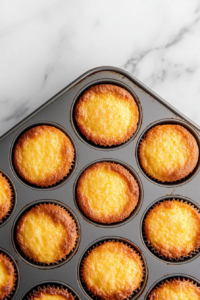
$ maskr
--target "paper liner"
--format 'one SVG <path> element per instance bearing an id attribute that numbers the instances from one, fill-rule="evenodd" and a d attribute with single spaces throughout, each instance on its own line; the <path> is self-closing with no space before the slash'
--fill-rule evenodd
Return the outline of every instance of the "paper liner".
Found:
<path id="1" fill-rule="evenodd" d="M 71 290 L 67 288 L 62 286 L 63 285 L 57 286 L 59 285 L 55 286 L 54 284 L 47 284 L 39 286 L 35 290 L 34 288 L 29 292 L 28 293 L 25 298 L 27 300 L 33 300 L 37 299 L 38 296 L 41 296 L 41 293 L 51 293 L 49 294 L 54 295 L 58 294 L 55 292 L 59 292 L 59 295 L 66 297 L 66 299 L 72 300 L 77 300 L 79 299 L 75 293 Z M 69 297 L 70 296 L 72 297 Z"/>
<path id="2" fill-rule="evenodd" d="M 144 133 L 144 134 L 141 138 L 138 145 L 137 154 L 139 164 L 141 168 L 147 177 L 151 180 L 155 182 L 160 184 L 167 185 L 174 184 L 172 185 L 180 184 L 186 181 L 196 169 L 198 165 L 199 157 L 197 163 L 193 170 L 186 176 L 183 178 L 173 181 L 162 181 L 156 178 L 155 178 L 147 173 L 142 166 L 139 155 L 139 151 L 141 146 L 141 144 L 143 140 L 146 136 L 147 132 L 153 128 L 154 126 L 150 128 Z M 182 126 L 183 128 L 183 125 L 179 125 Z M 160 124 L 155 125 L 156 126 Z"/>
<path id="3" fill-rule="evenodd" d="M 2 254 L 2 256 L 7 258 L 14 268 L 14 284 L 12 290 L 9 295 L 4 298 L 3 300 L 9 300 L 13 298 L 11 297 L 13 297 L 17 287 L 18 277 L 18 271 L 15 266 L 15 265 L 12 260 L 7 254 L 0 250 L 0 254 Z"/>
<path id="4" fill-rule="evenodd" d="M 57 206 L 65 210 L 70 216 L 73 220 L 76 226 L 76 237 L 74 245 L 70 252 L 64 257 L 60 260 L 56 261 L 58 262 L 48 263 L 36 262 L 36 261 L 30 258 L 22 252 L 16 240 L 16 236 L 15 239 L 15 244 L 18 245 L 18 251 L 23 258 L 30 263 L 36 266 L 41 266 L 45 267 L 50 266 L 58 266 L 70 257 L 75 249 L 76 248 L 79 237 L 79 232 L 78 234 L 79 228 L 79 226 L 76 220 L 72 214 L 64 207 L 56 203 L 50 202 L 46 201 L 48 202 L 41 203 L 37 203 L 39 204 L 33 206 L 22 215 L 20 217 L 15 225 L 16 227 L 18 223 L 23 216 L 34 207 L 44 204 L 51 204 L 55 206 Z"/>
<path id="5" fill-rule="evenodd" d="M 178 282 L 190 282 L 194 284 L 194 286 L 199 288 L 199 285 L 195 281 L 190 278 L 186 277 L 188 276 L 186 275 L 182 277 L 178 276 L 171 277 L 168 279 L 162 280 L 155 285 L 148 294 L 146 298 L 144 299 L 149 300 L 150 300 L 150 297 L 153 299 L 155 298 L 153 296 L 153 298 L 151 296 L 152 292 L 155 290 L 159 289 L 163 284 L 168 283 L 172 283 L 175 279 Z"/>
<path id="6" fill-rule="evenodd" d="M 144 226 L 145 220 L 148 214 L 153 208 L 157 206 L 158 203 L 169 201 L 176 201 L 187 204 L 194 208 L 198 213 L 200 213 L 199 209 L 196 208 L 193 204 L 188 201 L 183 200 L 174 198 L 172 199 L 167 199 L 161 200 L 157 202 L 148 209 L 150 210 L 147 211 L 143 220 L 142 229 L 142 233 L 144 241 L 149 250 L 155 255 L 159 258 L 165 261 L 174 262 L 182 262 L 192 258 L 197 255 L 200 251 L 200 247 L 191 251 L 188 255 L 179 257 L 180 258 L 169 258 L 166 256 L 160 254 L 158 250 L 156 250 L 150 242 L 146 238 L 146 234 L 144 230 Z"/>
<path id="7" fill-rule="evenodd" d="M 16 196 L 15 193 L 12 183 L 10 181 L 4 173 L 0 172 L 1 175 L 2 173 L 2 175 L 6 180 L 9 185 L 9 186 L 11 190 L 11 205 L 9 210 L 5 216 L 1 219 L 0 220 L 0 226 L 8 219 L 12 212 L 14 207 L 15 199 Z"/>
<path id="8" fill-rule="evenodd" d="M 141 262 L 142 262 L 143 270 L 142 269 L 143 275 L 142 280 L 139 287 L 135 290 L 133 292 L 129 297 L 124 299 L 125 300 L 131 299 L 136 296 L 139 291 L 140 291 L 142 284 L 143 283 L 145 279 L 146 269 L 144 260 L 143 260 L 141 255 L 134 246 L 122 240 L 118 239 L 110 239 L 112 240 L 107 240 L 101 241 L 90 247 L 86 252 L 82 258 L 80 265 L 80 271 L 79 269 L 80 275 L 80 280 L 83 287 L 86 292 L 92 299 L 97 300 L 101 300 L 103 299 L 95 295 L 90 291 L 88 290 L 86 285 L 83 280 L 82 275 L 82 267 L 85 259 L 91 252 L 94 249 L 98 246 L 99 246 L 108 242 L 118 242 L 125 245 L 134 250 L 134 252 L 138 254 L 139 257 Z"/>

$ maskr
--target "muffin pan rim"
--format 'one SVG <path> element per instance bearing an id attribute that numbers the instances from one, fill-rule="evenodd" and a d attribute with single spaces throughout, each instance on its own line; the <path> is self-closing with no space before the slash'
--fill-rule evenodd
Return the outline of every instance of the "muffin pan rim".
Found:
<path id="1" fill-rule="evenodd" d="M 180 118 L 184 120 L 190 124 L 199 131 L 200 131 L 200 126 L 193 121 L 182 113 L 158 94 L 152 90 L 136 77 L 129 72 L 124 69 L 118 67 L 110 66 L 99 66 L 101 67 L 96 67 L 89 70 L 84 73 L 78 77 L 73 81 L 49 99 L 43 104 L 38 108 L 6 132 L 1 136 L 0 137 L 0 141 L 1 141 L 21 126 L 26 122 L 28 121 L 38 113 L 61 96 L 71 88 L 75 86 L 82 81 L 91 76 L 97 73 L 102 72 L 110 72 L 119 74 L 128 79 L 140 88 L 146 93 L 147 93 L 152 97 L 154 98 L 160 103 L 167 108 L 173 113 Z"/>

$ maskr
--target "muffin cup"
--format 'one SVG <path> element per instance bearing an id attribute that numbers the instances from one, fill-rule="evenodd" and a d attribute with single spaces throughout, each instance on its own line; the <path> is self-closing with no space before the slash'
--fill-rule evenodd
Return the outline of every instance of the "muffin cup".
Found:
<path id="1" fill-rule="evenodd" d="M 0 253 L 7 257 L 12 264 L 15 270 L 14 276 L 15 274 L 15 280 L 13 288 L 11 292 L 8 296 L 3 299 L 5 300 L 9 300 L 14 299 L 14 298 L 16 295 L 19 287 L 20 281 L 20 276 L 19 269 L 16 262 L 13 257 L 12 257 L 10 253 L 8 253 L 5 249 L 1 248 L 0 249 Z"/>
<path id="2" fill-rule="evenodd" d="M 92 300 L 100 300 L 102 299 L 96 296 L 95 296 L 87 289 L 86 285 L 83 281 L 81 272 L 82 268 L 82 265 L 85 259 L 91 252 L 94 248 L 107 242 L 119 242 L 133 249 L 139 256 L 143 264 L 143 279 L 139 288 L 138 288 L 126 299 L 133 300 L 134 300 L 138 298 L 143 292 L 147 284 L 148 278 L 148 268 L 146 260 L 140 248 L 130 241 L 124 238 L 118 237 L 106 237 L 100 239 L 89 245 L 89 246 L 84 252 L 80 258 L 78 266 L 78 278 L 79 284 L 81 287 L 84 293 Z"/>
<path id="3" fill-rule="evenodd" d="M 142 112 L 142 107 L 139 99 L 135 92 L 126 84 L 122 82 L 115 79 L 98 79 L 100 80 L 96 80 L 89 84 L 84 86 L 77 94 L 75 97 L 71 107 L 70 114 L 71 121 L 72 127 L 74 131 L 81 141 L 93 148 L 100 150 L 115 150 L 121 148 L 125 146 L 133 140 L 137 135 L 140 129 L 142 122 L 143 113 Z M 104 146 L 98 145 L 87 139 L 80 131 L 76 123 L 75 118 L 75 108 L 77 103 L 80 98 L 87 90 L 93 86 L 99 85 L 101 84 L 109 84 L 118 86 L 128 91 L 133 97 L 138 108 L 139 114 L 139 118 L 136 131 L 134 132 L 132 136 L 129 137 L 126 141 L 119 144 L 114 145 L 110 146 Z"/>
<path id="4" fill-rule="evenodd" d="M 164 197 L 157 200 L 152 204 L 148 208 L 143 215 L 141 223 L 142 231 L 142 235 L 144 243 L 150 252 L 158 258 L 164 262 L 169 262 L 172 264 L 182 263 L 186 263 L 191 260 L 197 258 L 200 252 L 200 247 L 190 252 L 188 255 L 179 257 L 180 258 L 172 258 L 164 257 L 166 256 L 160 254 L 158 250 L 156 250 L 150 242 L 146 239 L 146 235 L 144 229 L 144 224 L 146 217 L 148 214 L 157 204 L 162 202 L 175 200 L 179 202 L 187 204 L 191 206 L 196 209 L 197 212 L 200 213 L 200 209 L 196 204 L 184 197 L 176 196 L 167 196 L 169 197 Z"/>
<path id="5" fill-rule="evenodd" d="M 173 281 L 175 279 L 179 280 L 185 282 L 183 281 L 188 281 L 194 284 L 195 286 L 200 287 L 200 282 L 195 278 L 191 276 L 182 274 L 171 274 L 173 275 L 162 277 L 164 278 L 160 279 L 151 286 L 144 299 L 147 300 L 149 300 L 149 296 L 151 292 L 155 289 L 160 287 L 165 283 L 167 283 Z"/>
<path id="6" fill-rule="evenodd" d="M 32 266 L 41 269 L 51 269 L 59 267 L 63 265 L 73 258 L 72 257 L 76 254 L 80 243 L 81 237 L 81 230 L 79 221 L 74 212 L 66 205 L 56 200 L 39 200 L 33 202 L 22 209 L 15 219 L 13 223 L 11 235 L 12 241 L 12 245 L 14 249 L 17 254 L 23 261 Z M 67 211 L 74 221 L 76 225 L 76 231 L 77 235 L 74 247 L 72 249 L 69 254 L 68 253 L 65 257 L 58 261 L 53 263 L 47 263 L 37 262 L 32 259 L 31 259 L 22 252 L 17 242 L 16 237 L 16 228 L 19 221 L 24 214 L 29 211 L 34 207 L 41 204 L 52 204 L 60 207 Z"/>
<path id="7" fill-rule="evenodd" d="M 73 190 L 73 194 L 74 202 L 76 206 L 77 209 L 83 218 L 88 222 L 96 226 L 104 228 L 112 228 L 121 226 L 127 223 L 133 219 L 139 212 L 143 202 L 143 194 L 144 196 L 142 183 L 138 175 L 135 170 L 125 163 L 119 160 L 117 160 L 105 158 L 105 159 L 96 160 L 89 164 L 84 167 L 77 176 L 74 183 Z M 115 223 L 111 223 L 109 224 L 96 222 L 85 215 L 80 208 L 77 201 L 77 188 L 78 182 L 81 176 L 87 169 L 88 168 L 94 164 L 99 163 L 101 162 L 108 162 L 118 164 L 125 168 L 134 178 L 138 185 L 139 190 L 139 194 L 138 201 L 135 207 L 128 217 L 121 221 Z"/>
<path id="8" fill-rule="evenodd" d="M 23 184 L 31 188 L 41 190 L 51 190 L 61 186 L 66 183 L 74 172 L 75 168 L 76 169 L 78 157 L 78 154 L 76 145 L 73 139 L 69 133 L 60 125 L 56 123 L 44 121 L 45 122 L 36 122 L 31 124 L 25 128 L 24 128 L 17 134 L 12 143 L 10 151 L 10 165 L 13 173 L 18 180 Z M 68 173 L 61 179 L 55 183 L 46 187 L 43 187 L 36 185 L 30 183 L 20 176 L 16 169 L 14 165 L 13 158 L 15 146 L 21 136 L 27 131 L 32 128 L 41 125 L 45 125 L 54 127 L 60 130 L 61 131 L 68 137 L 72 144 L 74 149 L 74 157 L 70 168 Z"/>
<path id="9" fill-rule="evenodd" d="M 11 189 L 11 196 L 12 194 L 11 200 L 12 204 L 9 210 L 5 216 L 0 220 L 0 227 L 4 226 L 9 220 L 13 214 L 15 210 L 17 202 L 17 196 L 16 189 L 13 182 L 9 176 L 2 170 L 0 168 L 0 174 L 4 175 L 3 176 L 7 181 L 8 182 Z"/>
<path id="10" fill-rule="evenodd" d="M 44 281 L 40 283 L 39 283 L 36 285 L 35 285 L 27 291 L 26 292 L 21 298 L 21 300 L 30 300 L 32 296 L 39 291 L 46 290 L 44 289 L 54 288 L 58 289 L 65 290 L 67 289 L 75 298 L 75 300 L 81 300 L 80 296 L 79 296 L 73 288 L 66 284 L 59 281 Z"/>
<path id="11" fill-rule="evenodd" d="M 188 182 L 192 179 L 194 178 L 199 171 L 200 165 L 200 138 L 198 134 L 194 129 L 193 127 L 181 120 L 173 119 L 165 119 L 154 122 L 154 123 L 149 125 L 143 132 L 138 140 L 136 147 L 136 159 L 137 163 L 143 174 L 148 179 L 152 182 L 152 181 L 156 184 L 166 187 L 173 187 L 178 185 L 179 186 Z M 139 154 L 140 146 L 141 148 L 141 143 L 150 129 L 158 125 L 167 125 L 165 124 L 179 125 L 183 127 L 187 130 L 188 130 L 195 139 L 197 143 L 199 150 L 199 157 L 196 165 L 193 171 L 190 173 L 185 177 L 179 180 L 168 182 L 167 181 L 163 182 L 149 175 L 143 168 L 140 162 Z"/>

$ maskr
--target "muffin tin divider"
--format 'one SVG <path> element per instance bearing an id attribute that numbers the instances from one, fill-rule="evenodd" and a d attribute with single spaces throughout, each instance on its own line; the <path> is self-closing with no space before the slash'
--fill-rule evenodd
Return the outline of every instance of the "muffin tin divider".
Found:
<path id="1" fill-rule="evenodd" d="M 182 121 L 190 126 L 194 127 L 194 123 L 186 118 L 127 72 L 113 67 L 103 67 L 89 71 L 63 90 L 13 129 L 0 140 L 0 169 L 10 176 L 15 186 L 17 193 L 17 205 L 13 214 L 6 224 L 0 228 L 1 240 L 0 246 L 10 253 L 16 259 L 20 272 L 21 276 L 19 289 L 15 297 L 16 300 L 20 299 L 26 291 L 34 285 L 37 285 L 45 280 L 47 282 L 60 281 L 70 286 L 75 290 L 82 300 L 88 299 L 81 289 L 78 280 L 78 268 L 79 260 L 85 249 L 91 244 L 98 239 L 102 239 L 106 237 L 121 237 L 130 240 L 141 249 L 147 262 L 149 273 L 147 285 L 139 299 L 144 300 L 146 293 L 155 282 L 165 276 L 179 273 L 192 276 L 200 280 L 199 265 L 200 256 L 186 263 L 182 264 L 173 265 L 168 262 L 163 262 L 154 257 L 146 247 L 143 242 L 141 235 L 141 221 L 143 214 L 149 205 L 157 199 L 171 195 L 177 195 L 190 198 L 200 206 L 200 191 L 199 187 L 200 171 L 189 181 L 181 185 L 178 184 L 174 186 L 159 185 L 146 177 L 141 170 L 136 157 L 136 148 L 142 133 L 150 124 L 163 119 L 173 119 Z M 70 261 L 63 265 L 53 269 L 39 269 L 26 264 L 15 252 L 12 246 L 11 237 L 11 229 L 14 220 L 22 208 L 34 201 L 42 199 L 57 200 L 66 205 L 73 211 L 79 220 L 81 229 L 81 240 L 77 251 Z M 72 107 L 77 95 L 86 85 L 101 81 L 105 83 L 111 81 L 116 82 L 121 82 L 121 85 L 128 86 L 137 96 L 142 107 L 141 124 L 137 134 L 129 141 L 118 147 L 108 148 L 96 147 L 82 140 L 74 129 L 71 118 Z M 127 222 L 116 227 L 108 226 L 100 227 L 90 223 L 81 215 L 74 202 L 74 185 L 78 175 L 87 165 L 99 160 L 103 161 L 104 159 L 122 162 L 131 167 L 140 179 L 143 189 L 143 199 L 142 204 L 137 214 Z M 48 122 L 52 122 L 61 126 L 70 134 L 77 148 L 77 166 L 69 178 L 64 184 L 47 189 L 38 189 L 21 183 L 21 182 L 13 172 L 11 164 L 10 153 L 12 144 L 16 136 L 25 129 L 35 122 L 43 123 Z M 196 124 L 196 131 L 200 129 Z"/>

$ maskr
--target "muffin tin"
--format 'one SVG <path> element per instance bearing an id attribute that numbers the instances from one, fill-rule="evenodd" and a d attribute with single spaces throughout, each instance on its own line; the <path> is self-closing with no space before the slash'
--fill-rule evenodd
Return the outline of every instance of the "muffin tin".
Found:
<path id="1" fill-rule="evenodd" d="M 8 178 L 12 185 L 15 199 L 11 215 L 0 226 L 1 242 L 0 246 L 13 256 L 21 274 L 19 288 L 11 297 L 17 299 L 28 299 L 28 294 L 39 286 L 53 285 L 58 286 L 62 285 L 78 295 L 76 299 L 94 299 L 85 291 L 81 281 L 79 272 L 81 260 L 85 254 L 92 246 L 105 240 L 118 240 L 130 244 L 142 255 L 145 268 L 145 279 L 140 290 L 128 299 L 147 299 L 147 294 L 155 284 L 166 277 L 186 277 L 193 278 L 199 284 L 200 275 L 199 266 L 199 253 L 184 260 L 178 261 L 167 261 L 153 253 L 145 242 L 142 232 L 142 226 L 144 217 L 149 208 L 157 201 L 175 198 L 190 202 L 199 209 L 200 201 L 199 174 L 200 160 L 192 174 L 183 180 L 172 184 L 159 183 L 151 179 L 143 172 L 138 159 L 138 146 L 146 131 L 155 124 L 174 123 L 182 125 L 194 135 L 200 148 L 199 132 L 200 127 L 188 119 L 126 71 L 112 67 L 102 67 L 88 71 L 56 95 L 23 121 L 12 129 L 1 138 L 0 143 L 1 154 L 0 159 L 0 171 Z M 81 135 L 76 126 L 73 115 L 75 103 L 83 92 L 89 87 L 101 83 L 115 84 L 128 90 L 134 97 L 138 105 L 140 117 L 138 128 L 130 140 L 119 146 L 107 147 L 97 146 L 89 142 Z M 109 161 L 119 163 L 130 171 L 138 182 L 140 189 L 140 200 L 135 212 L 123 222 L 109 225 L 98 224 L 87 219 L 80 211 L 76 202 L 76 185 L 78 179 L 85 168 L 98 161 Z M 67 259 L 56 265 L 51 266 L 37 265 L 27 260 L 21 255 L 16 246 L 14 233 L 17 218 L 37 202 L 51 202 L 56 203 L 68 210 L 78 224 L 79 232 L 79 239 L 74 250 Z M 21 134 L 26 130 L 40 124 L 49 124 L 60 129 L 68 135 L 74 145 L 76 154 L 73 168 L 68 176 L 59 183 L 48 188 L 40 188 L 29 184 L 21 179 L 15 171 L 12 159 L 13 147 Z"/>

